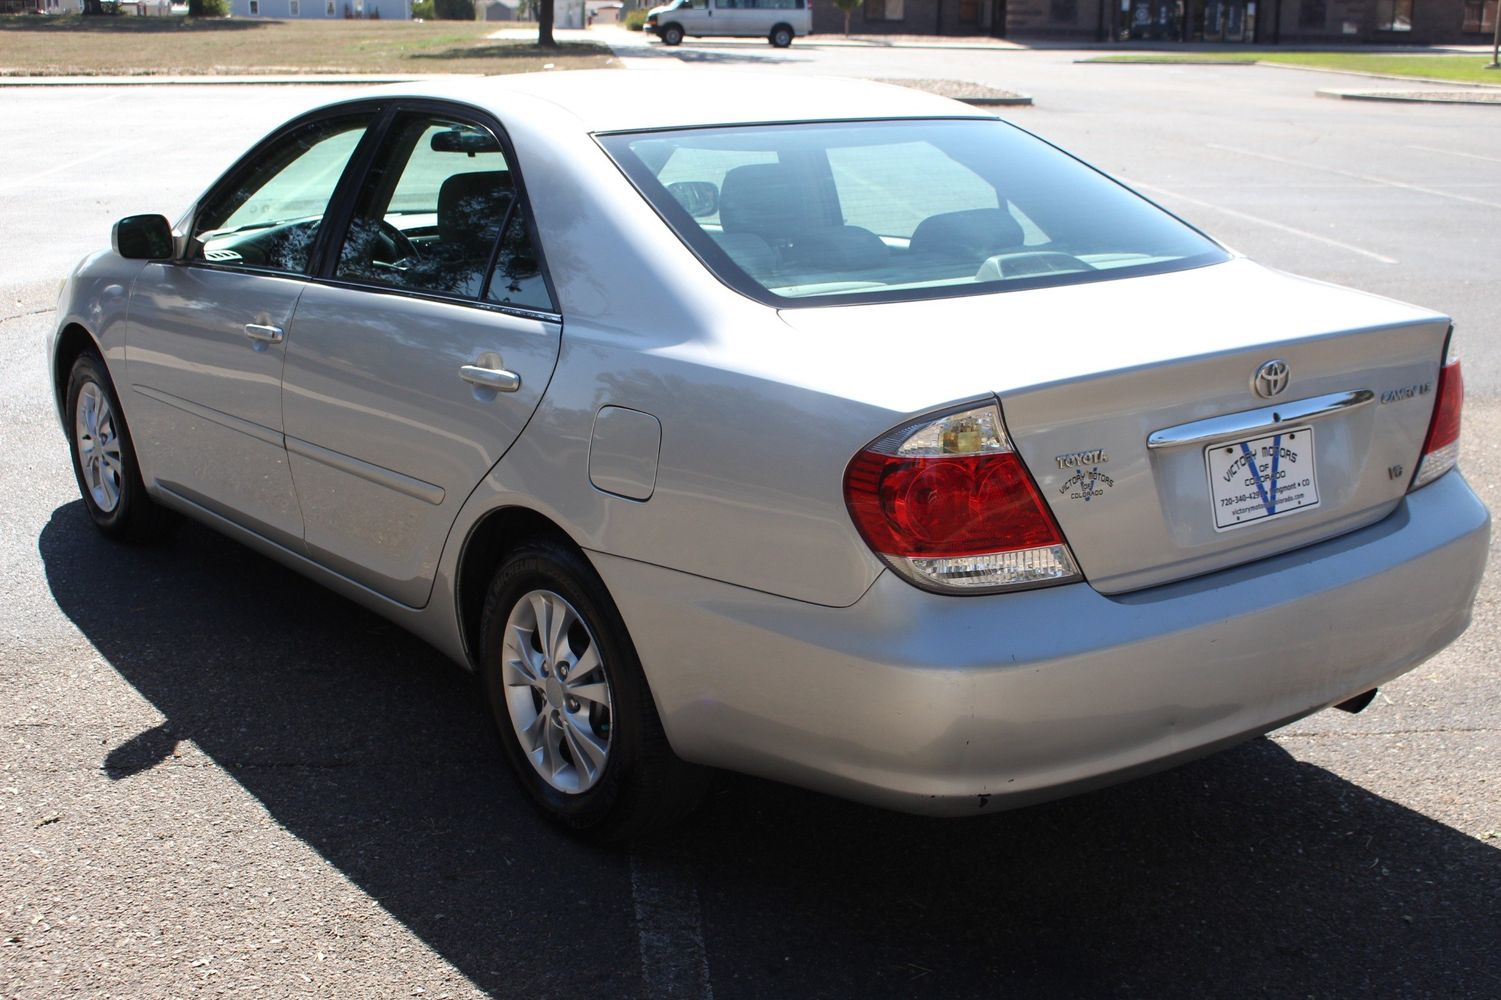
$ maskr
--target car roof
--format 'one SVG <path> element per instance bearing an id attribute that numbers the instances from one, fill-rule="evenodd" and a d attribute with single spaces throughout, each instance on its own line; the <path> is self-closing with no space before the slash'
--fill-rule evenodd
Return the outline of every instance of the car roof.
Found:
<path id="1" fill-rule="evenodd" d="M 906 87 L 851 79 L 802 76 L 769 72 L 648 70 L 642 71 L 586 70 L 461 78 L 380 88 L 386 94 L 460 101 L 489 110 L 503 121 L 533 117 L 538 127 L 574 127 L 589 133 L 732 124 L 896 118 L 995 117 L 961 103 Z"/>

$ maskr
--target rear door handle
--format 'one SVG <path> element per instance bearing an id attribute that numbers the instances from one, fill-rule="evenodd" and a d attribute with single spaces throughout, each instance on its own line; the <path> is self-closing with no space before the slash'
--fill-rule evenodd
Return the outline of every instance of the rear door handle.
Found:
<path id="1" fill-rule="evenodd" d="M 273 325 L 252 323 L 244 325 L 244 333 L 253 340 L 269 343 L 281 343 L 285 336 L 284 331 L 281 327 Z"/>
<path id="2" fill-rule="evenodd" d="M 460 367 L 460 377 L 471 384 L 501 392 L 515 392 L 521 387 L 521 377 L 515 372 L 503 369 L 467 364 Z"/>

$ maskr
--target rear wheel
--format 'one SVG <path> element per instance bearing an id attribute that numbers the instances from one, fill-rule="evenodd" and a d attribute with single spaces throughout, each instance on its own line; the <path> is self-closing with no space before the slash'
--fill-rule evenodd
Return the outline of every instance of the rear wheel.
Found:
<path id="1" fill-rule="evenodd" d="M 784 25 L 778 25 L 773 27 L 769 35 L 769 41 L 772 46 L 779 48 L 784 48 L 789 47 L 795 35 L 790 26 Z"/>
<path id="2" fill-rule="evenodd" d="M 90 350 L 80 355 L 71 369 L 66 391 L 66 419 L 73 467 L 84 504 L 96 526 L 109 537 L 140 541 L 164 533 L 176 523 L 176 518 L 149 499 L 142 481 L 134 449 L 116 394 L 103 360 Z"/>
<path id="3" fill-rule="evenodd" d="M 683 29 L 679 25 L 671 24 L 663 28 L 660 36 L 663 43 L 669 46 L 677 46 L 682 42 L 684 35 Z"/>
<path id="4" fill-rule="evenodd" d="M 707 771 L 679 760 L 669 747 L 634 649 L 620 616 L 597 574 L 577 550 L 559 540 L 539 539 L 522 545 L 506 559 L 492 580 L 482 618 L 481 671 L 487 698 L 507 758 L 522 786 L 545 815 L 568 828 L 597 840 L 616 840 L 640 835 L 673 823 L 694 809 L 706 785 Z"/>

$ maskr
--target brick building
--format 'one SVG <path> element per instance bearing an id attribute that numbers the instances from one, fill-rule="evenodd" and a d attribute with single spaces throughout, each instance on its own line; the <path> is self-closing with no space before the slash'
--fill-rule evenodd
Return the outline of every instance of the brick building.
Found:
<path id="1" fill-rule="evenodd" d="M 858 34 L 992 35 L 1020 40 L 1089 41 L 1111 40 L 1203 41 L 1233 44 L 1482 44 L 1491 41 L 1499 0 L 867 0 L 851 14 L 851 31 Z M 843 32 L 844 14 L 829 0 L 814 0 L 814 31 L 836 34 Z"/>

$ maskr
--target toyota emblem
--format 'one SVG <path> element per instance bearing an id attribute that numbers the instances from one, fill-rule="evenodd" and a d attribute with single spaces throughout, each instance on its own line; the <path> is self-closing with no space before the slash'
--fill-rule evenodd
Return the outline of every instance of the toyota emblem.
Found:
<path id="1" fill-rule="evenodd" d="M 1276 359 L 1265 362 L 1257 369 L 1252 379 L 1252 387 L 1256 394 L 1264 398 L 1272 398 L 1283 392 L 1290 380 L 1290 371 L 1287 361 L 1280 359 Z"/>

